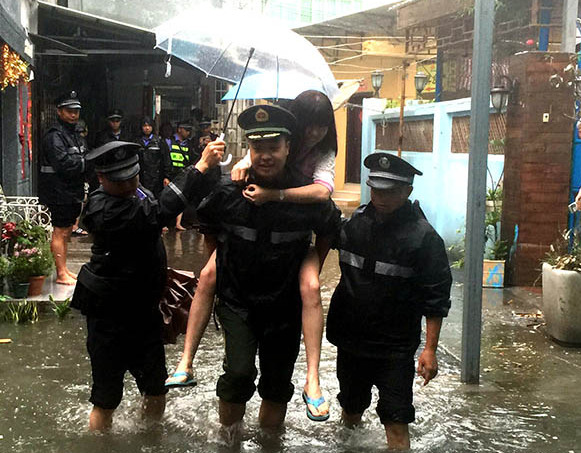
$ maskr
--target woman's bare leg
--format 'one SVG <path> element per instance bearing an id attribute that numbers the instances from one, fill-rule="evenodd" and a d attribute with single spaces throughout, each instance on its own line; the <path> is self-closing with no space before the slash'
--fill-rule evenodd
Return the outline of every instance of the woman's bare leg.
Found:
<path id="1" fill-rule="evenodd" d="M 307 374 L 304 389 L 307 394 L 311 399 L 316 400 L 322 396 L 319 378 L 319 367 L 323 329 L 323 312 L 320 295 L 319 276 L 320 267 L 319 258 L 315 251 L 311 250 L 303 262 L 301 268 L 299 276 L 301 297 L 302 299 L 302 322 L 307 364 Z M 329 410 L 328 402 L 325 401 L 317 408 L 311 405 L 308 406 L 312 414 L 316 416 L 327 414 Z"/>
<path id="2" fill-rule="evenodd" d="M 189 312 L 187 328 L 185 336 L 184 348 L 181 359 L 176 369 L 176 372 L 192 372 L 192 364 L 201 340 L 211 316 L 216 285 L 216 252 L 214 251 L 205 266 L 202 270 Z M 187 376 L 182 376 L 183 381 L 187 380 Z"/>

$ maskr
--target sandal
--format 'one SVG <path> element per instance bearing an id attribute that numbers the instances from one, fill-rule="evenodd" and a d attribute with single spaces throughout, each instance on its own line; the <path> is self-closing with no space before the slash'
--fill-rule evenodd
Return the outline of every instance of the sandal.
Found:
<path id="1" fill-rule="evenodd" d="M 77 236 L 81 236 L 88 235 L 88 232 L 79 227 L 71 232 L 73 233 L 72 234 Z"/>

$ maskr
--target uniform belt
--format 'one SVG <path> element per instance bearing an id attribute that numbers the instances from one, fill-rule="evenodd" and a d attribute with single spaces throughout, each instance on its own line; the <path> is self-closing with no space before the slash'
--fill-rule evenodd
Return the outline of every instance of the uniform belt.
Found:
<path id="1" fill-rule="evenodd" d="M 56 172 L 52 166 L 41 166 L 40 168 L 40 172 L 43 173 L 56 173 Z"/>
<path id="2" fill-rule="evenodd" d="M 271 244 L 277 244 L 302 240 L 310 240 L 311 236 L 311 230 L 303 230 L 301 231 L 279 232 L 271 232 L 269 236 Z M 222 224 L 222 226 L 226 231 L 247 241 L 256 242 L 258 237 L 258 230 L 240 225 Z"/>
<path id="3" fill-rule="evenodd" d="M 281 232 L 272 232 L 270 236 L 271 238 L 271 243 L 276 244 L 295 241 L 311 239 L 311 230 L 302 230 L 304 231 Z"/>

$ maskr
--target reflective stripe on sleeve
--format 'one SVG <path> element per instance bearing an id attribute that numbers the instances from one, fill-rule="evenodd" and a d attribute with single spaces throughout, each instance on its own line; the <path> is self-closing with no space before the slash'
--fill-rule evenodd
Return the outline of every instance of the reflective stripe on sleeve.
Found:
<path id="1" fill-rule="evenodd" d="M 345 250 L 340 249 L 340 262 L 344 263 L 362 270 L 364 263 L 365 259 L 364 257 Z"/>
<path id="2" fill-rule="evenodd" d="M 187 204 L 187 199 L 181 190 L 172 182 L 171 181 L 168 185 L 176 194 L 182 201 L 185 204 Z"/>
<path id="3" fill-rule="evenodd" d="M 389 263 L 380 262 L 378 261 L 375 265 L 375 273 L 382 275 L 389 276 L 408 278 L 413 276 L 414 272 L 413 268 L 398 265 Z"/>
<path id="4" fill-rule="evenodd" d="M 43 173 L 56 173 L 56 172 L 52 166 L 41 166 L 40 168 L 40 172 Z"/>

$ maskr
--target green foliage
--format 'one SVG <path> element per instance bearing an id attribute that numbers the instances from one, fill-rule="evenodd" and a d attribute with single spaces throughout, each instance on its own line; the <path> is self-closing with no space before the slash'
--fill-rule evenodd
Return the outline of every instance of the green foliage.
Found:
<path id="1" fill-rule="evenodd" d="M 70 305 L 70 297 L 61 302 L 55 301 L 51 294 L 49 297 L 52 307 L 53 312 L 55 313 L 60 320 L 64 319 L 68 314 L 71 310 Z"/>
<path id="2" fill-rule="evenodd" d="M 492 188 L 487 190 L 486 199 L 488 201 L 494 201 L 492 202 L 498 201 L 502 201 L 503 196 L 503 192 L 502 188 L 498 185 L 494 188 Z"/>
<path id="3" fill-rule="evenodd" d="M 507 241 L 502 240 L 498 239 L 493 244 L 488 250 L 490 259 L 497 260 L 506 260 L 508 256 L 508 245 Z"/>
<path id="4" fill-rule="evenodd" d="M 10 271 L 10 262 L 6 256 L 0 255 L 0 279 L 1 279 L 6 276 L 7 276 Z"/>
<path id="5" fill-rule="evenodd" d="M 485 226 L 493 226 L 495 229 L 497 224 L 501 219 L 501 211 L 499 210 L 493 210 L 493 211 L 486 213 L 485 222 Z"/>
<path id="6" fill-rule="evenodd" d="M 457 230 L 457 233 L 461 235 L 460 239 L 451 245 L 447 249 L 448 255 L 451 262 L 451 267 L 454 268 L 461 269 L 464 267 L 465 259 L 465 234 L 462 234 L 462 230 Z"/>
<path id="7" fill-rule="evenodd" d="M 32 256 L 30 260 L 30 270 L 32 276 L 49 276 L 53 272 L 54 266 L 54 261 L 53 256 L 50 249 L 50 245 L 47 241 L 37 247 L 38 253 Z"/>
<path id="8" fill-rule="evenodd" d="M 24 300 L 22 301 L 4 301 L 0 302 L 0 321 L 14 323 L 36 322 L 38 319 L 38 311 L 36 302 Z"/>

